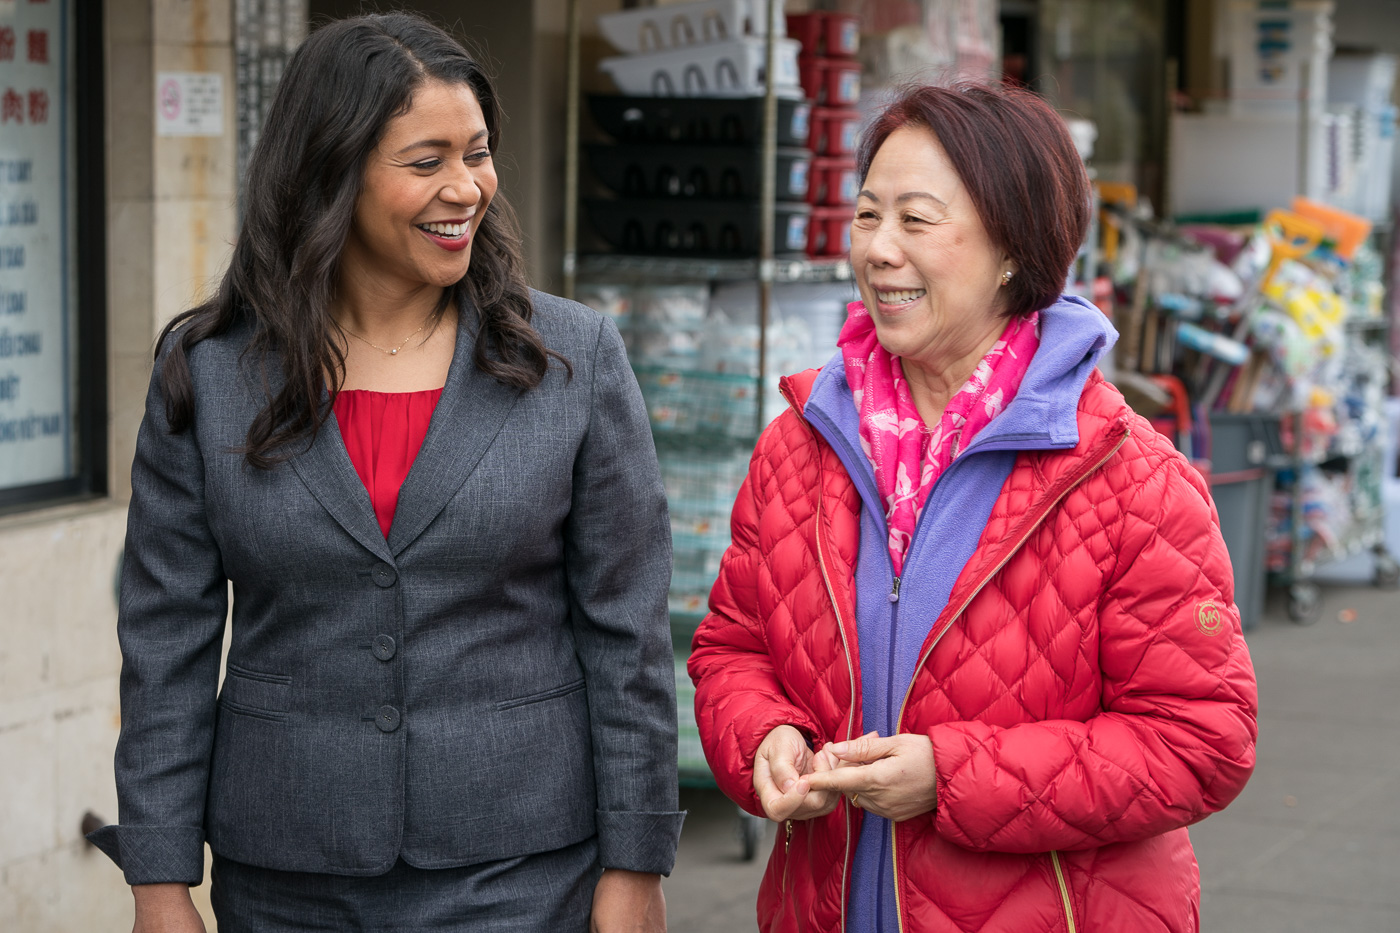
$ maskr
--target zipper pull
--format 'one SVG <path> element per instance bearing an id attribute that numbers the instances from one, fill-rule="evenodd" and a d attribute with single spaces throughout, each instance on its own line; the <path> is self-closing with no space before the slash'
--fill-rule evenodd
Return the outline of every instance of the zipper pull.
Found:
<path id="1" fill-rule="evenodd" d="M 890 603 L 897 603 L 899 599 L 899 591 L 901 583 L 901 577 L 895 575 L 893 582 L 893 589 L 888 595 L 888 599 Z"/>
<path id="2" fill-rule="evenodd" d="M 789 851 L 793 831 L 792 824 L 792 820 L 787 820 L 785 823 L 785 853 Z"/>

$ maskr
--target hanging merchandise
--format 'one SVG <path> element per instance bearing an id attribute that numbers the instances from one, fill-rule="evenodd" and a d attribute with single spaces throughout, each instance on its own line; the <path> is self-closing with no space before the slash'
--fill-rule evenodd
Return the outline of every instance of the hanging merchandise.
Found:
<path id="1" fill-rule="evenodd" d="M 1375 556 L 1375 583 L 1391 587 L 1400 581 L 1400 567 L 1384 547 L 1381 483 L 1387 439 L 1383 410 L 1388 360 L 1375 339 L 1383 339 L 1381 262 L 1368 240 L 1369 222 L 1336 208 L 1298 199 L 1291 210 L 1274 210 L 1252 231 L 1200 224 L 1175 230 L 1143 219 L 1127 197 L 1107 196 L 1103 257 L 1117 260 L 1104 271 L 1120 286 L 1114 312 L 1122 335 L 1117 356 L 1119 369 L 1179 380 L 1193 420 L 1180 420 L 1179 392 L 1167 403 L 1132 394 L 1189 457 L 1198 458 L 1215 497 L 1242 594 L 1267 573 L 1289 588 L 1289 612 L 1298 622 L 1315 619 L 1320 601 L 1312 576 L 1318 566 L 1369 549 Z M 1247 624 L 1253 611 L 1242 595 L 1240 605 Z M 1266 541 L 1265 548 L 1252 548 L 1254 538 Z"/>

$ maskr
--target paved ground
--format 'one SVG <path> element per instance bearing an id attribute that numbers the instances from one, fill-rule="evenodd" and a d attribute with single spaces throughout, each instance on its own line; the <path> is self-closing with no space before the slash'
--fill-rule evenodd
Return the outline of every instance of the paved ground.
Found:
<path id="1" fill-rule="evenodd" d="M 1264 620 L 1248 635 L 1261 690 L 1260 736 L 1256 774 L 1234 805 L 1191 829 L 1202 871 L 1202 928 L 1205 933 L 1400 933 L 1400 593 L 1380 591 L 1361 583 L 1325 585 L 1322 619 L 1308 628 L 1288 622 L 1280 593 L 1271 593 Z M 730 933 L 755 929 L 753 903 L 773 832 L 755 863 L 742 862 L 733 806 L 713 791 L 683 791 L 682 803 L 689 811 L 676 870 L 666 886 L 672 933 Z"/>

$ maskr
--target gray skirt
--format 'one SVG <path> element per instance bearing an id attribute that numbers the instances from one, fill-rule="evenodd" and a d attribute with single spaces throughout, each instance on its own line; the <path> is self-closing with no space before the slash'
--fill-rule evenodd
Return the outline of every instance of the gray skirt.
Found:
<path id="1" fill-rule="evenodd" d="M 600 874 L 595 838 L 550 852 L 458 868 L 420 869 L 399 860 L 387 873 L 369 878 L 282 871 L 246 865 L 214 855 L 211 876 L 211 900 L 220 933 L 308 933 L 312 931 L 377 933 L 395 931 L 454 933 L 489 930 L 493 933 L 587 933 L 593 892 Z"/>

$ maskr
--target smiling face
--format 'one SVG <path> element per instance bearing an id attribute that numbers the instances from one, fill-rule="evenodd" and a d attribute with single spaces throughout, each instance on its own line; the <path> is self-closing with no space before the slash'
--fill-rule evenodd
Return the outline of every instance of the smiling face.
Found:
<path id="1" fill-rule="evenodd" d="M 889 352 L 934 372 L 943 372 L 971 356 L 980 359 L 1006 326 L 1000 292 L 1003 272 L 1015 270 L 1010 260 L 992 243 L 966 189 L 933 132 L 921 126 L 905 126 L 891 133 L 873 158 L 859 198 L 851 230 L 851 263 L 863 301 L 872 316 L 880 344 Z"/>
<path id="2" fill-rule="evenodd" d="M 441 289 L 464 278 L 470 261 L 472 241 L 497 188 L 485 117 L 470 86 L 431 81 L 414 90 L 411 109 L 389 121 L 379 143 L 366 161 L 361 192 L 356 203 L 352 224 L 341 259 L 342 278 L 369 283 L 378 291 L 412 294 L 426 288 Z"/>

